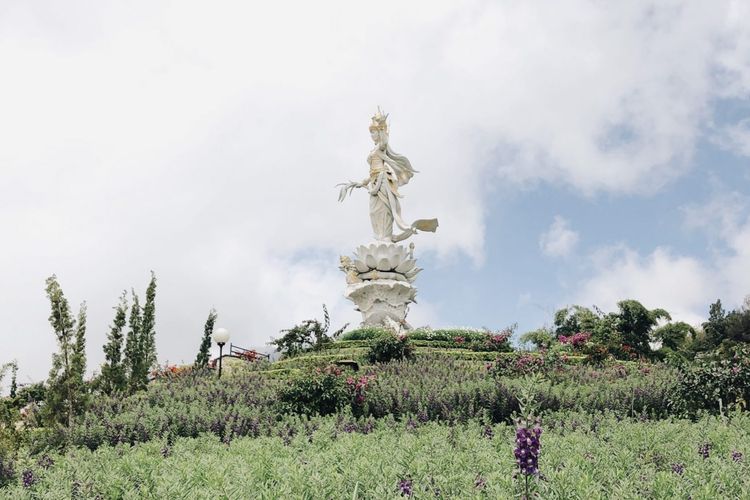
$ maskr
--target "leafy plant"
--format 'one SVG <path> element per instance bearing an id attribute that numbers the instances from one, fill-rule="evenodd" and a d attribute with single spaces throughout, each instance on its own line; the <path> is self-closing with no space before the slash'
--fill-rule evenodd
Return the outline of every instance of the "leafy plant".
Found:
<path id="1" fill-rule="evenodd" d="M 350 387 L 343 376 L 340 368 L 331 366 L 322 370 L 318 369 L 294 378 L 280 389 L 278 396 L 282 411 L 301 414 L 314 415 L 328 415 L 338 411 L 351 402 L 352 395 Z"/>
<path id="2" fill-rule="evenodd" d="M 390 332 L 382 335 L 375 340 L 371 345 L 368 354 L 368 358 L 371 363 L 387 363 L 396 360 L 411 359 L 413 356 L 413 347 L 409 339 L 406 335 L 396 335 Z"/>
<path id="3" fill-rule="evenodd" d="M 272 340 L 269 344 L 276 346 L 277 350 L 286 357 L 292 357 L 308 349 L 319 349 L 339 336 L 349 324 L 346 324 L 330 336 L 327 334 L 330 327 L 330 318 L 325 304 L 323 305 L 324 319 L 323 323 L 316 319 L 306 320 L 290 329 L 282 330 L 284 334 L 281 338 Z"/>
<path id="4" fill-rule="evenodd" d="M 198 354 L 195 361 L 195 367 L 207 367 L 209 362 L 211 342 L 212 342 L 211 337 L 217 317 L 217 313 L 215 309 L 211 309 L 209 313 L 208 317 L 204 326 L 204 332 Z"/>
<path id="5" fill-rule="evenodd" d="M 743 345 L 732 348 L 730 358 L 717 353 L 698 354 L 693 362 L 681 365 L 679 381 L 679 395 L 686 410 L 693 412 L 700 410 L 706 410 L 717 412 L 724 408 L 735 406 L 746 409 L 750 401 L 750 346 Z"/>
<path id="6" fill-rule="evenodd" d="M 82 302 L 77 321 L 72 315 L 69 304 L 54 274 L 53 275 L 46 280 L 46 291 L 51 307 L 49 321 L 53 328 L 57 340 L 59 351 L 53 355 L 53 364 L 49 375 L 46 410 L 49 420 L 64 423 L 71 428 L 75 415 L 83 411 L 86 398 L 86 387 L 83 380 L 86 361 L 85 354 L 86 304 Z"/>

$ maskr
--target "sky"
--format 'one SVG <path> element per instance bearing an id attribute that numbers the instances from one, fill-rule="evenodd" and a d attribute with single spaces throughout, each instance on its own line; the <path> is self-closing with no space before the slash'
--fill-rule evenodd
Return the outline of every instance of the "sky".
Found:
<path id="1" fill-rule="evenodd" d="M 337 261 L 371 239 L 367 196 L 360 190 L 339 204 L 336 183 L 365 178 L 371 142 L 367 126 L 379 105 L 390 115 L 390 145 L 419 171 L 401 191 L 404 219 L 439 218 L 439 231 L 414 237 L 419 265 L 418 297 L 407 318 L 413 326 L 503 328 L 517 322 L 519 333 L 550 324 L 555 310 L 574 303 L 613 311 L 620 299 L 637 299 L 650 308 L 663 307 L 677 320 L 699 325 L 717 297 L 729 308 L 739 307 L 750 292 L 750 5 L 745 1 L 571 1 L 289 2 L 30 2 L 9 0 L 0 6 L 0 363 L 17 360 L 21 384 L 46 378 L 56 346 L 43 284 L 54 272 L 72 306 L 88 303 L 88 372 L 98 372 L 115 306 L 123 289 L 143 295 L 152 269 L 157 276 L 156 335 L 159 362 L 190 363 L 195 359 L 207 314 L 213 306 L 235 345 L 262 347 L 282 330 L 329 309 L 334 328 L 362 320 L 344 296 L 345 282 Z"/>

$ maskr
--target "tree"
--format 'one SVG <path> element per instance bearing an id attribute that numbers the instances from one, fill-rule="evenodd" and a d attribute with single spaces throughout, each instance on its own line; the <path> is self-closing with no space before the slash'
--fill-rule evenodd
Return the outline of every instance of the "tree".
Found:
<path id="1" fill-rule="evenodd" d="M 128 308 L 127 299 L 127 294 L 124 290 L 119 303 L 115 308 L 116 311 L 114 320 L 107 337 L 109 339 L 103 348 L 105 355 L 105 363 L 102 368 L 102 377 L 103 391 L 107 394 L 120 393 L 125 391 L 127 379 L 126 378 L 126 367 L 122 359 L 123 351 L 123 329 L 126 323 L 126 317 Z"/>
<path id="2" fill-rule="evenodd" d="M 215 309 L 211 309 L 204 327 L 204 333 L 197 357 L 196 356 L 195 367 L 207 367 L 210 357 L 211 337 L 217 317 L 217 313 Z"/>
<path id="3" fill-rule="evenodd" d="M 635 300 L 623 300 L 618 303 L 619 313 L 617 313 L 618 325 L 618 329 L 622 337 L 624 343 L 634 348 L 637 353 L 645 355 L 651 352 L 649 344 L 651 330 L 657 325 L 659 319 L 664 319 L 671 320 L 671 316 L 663 309 L 648 310 L 639 302 Z"/>
<path id="4" fill-rule="evenodd" d="M 85 302 L 81 307 L 79 315 L 79 327 L 76 329 L 76 321 L 72 316 L 69 304 L 63 293 L 56 276 L 53 275 L 46 280 L 46 292 L 50 301 L 51 313 L 49 320 L 53 328 L 58 344 L 59 351 L 53 354 L 53 361 L 48 383 L 46 411 L 51 420 L 62 422 L 67 422 L 68 427 L 72 426 L 74 414 L 82 408 L 83 374 L 85 370 L 85 323 L 86 319 Z"/>
<path id="5" fill-rule="evenodd" d="M 141 376 L 145 385 L 148 375 L 148 371 L 156 366 L 157 361 L 157 357 L 155 341 L 155 306 L 156 284 L 156 276 L 152 270 L 150 281 L 146 291 L 146 301 L 144 306 L 141 327 L 141 340 L 142 356 L 143 362 Z"/>
<path id="6" fill-rule="evenodd" d="M 75 413 L 79 414 L 83 412 L 87 398 L 87 388 L 84 379 L 86 368 L 86 354 L 85 350 L 86 344 L 86 338 L 87 306 L 84 301 L 80 306 L 77 322 L 75 338 L 71 360 L 71 371 L 72 383 L 74 384 L 78 397 L 75 403 Z"/>
<path id="7" fill-rule="evenodd" d="M 11 368 L 11 381 L 10 390 L 9 394 L 10 398 L 15 398 L 17 393 L 17 376 L 18 366 L 17 361 L 13 361 Z"/>
<path id="8" fill-rule="evenodd" d="M 554 321 L 554 332 L 557 337 L 573 335 L 581 332 L 593 332 L 600 318 L 597 314 L 585 307 L 575 305 L 558 310 L 555 314 Z"/>
<path id="9" fill-rule="evenodd" d="M 276 346 L 278 351 L 288 357 L 292 357 L 308 348 L 318 349 L 340 335 L 348 325 L 348 323 L 328 337 L 327 333 L 330 326 L 330 318 L 325 304 L 323 305 L 324 319 L 323 323 L 316 319 L 306 320 L 290 329 L 280 331 L 285 334 L 280 338 L 272 340 L 269 344 Z"/>
<path id="10" fill-rule="evenodd" d="M 546 327 L 542 327 L 542 328 L 524 333 L 520 338 L 521 344 L 533 344 L 536 349 L 548 349 L 554 341 L 555 336 L 551 330 Z"/>
<path id="11" fill-rule="evenodd" d="M 138 389 L 138 375 L 142 361 L 140 342 L 141 320 L 141 309 L 138 296 L 133 289 L 131 290 L 133 302 L 132 303 L 128 323 L 129 329 L 126 337 L 124 366 L 126 374 L 128 390 L 132 393 Z"/>
<path id="12" fill-rule="evenodd" d="M 149 372 L 156 364 L 157 360 L 155 342 L 155 311 L 156 277 L 152 270 L 151 279 L 146 291 L 146 302 L 141 309 L 138 297 L 133 291 L 133 304 L 131 310 L 128 334 L 126 338 L 126 352 L 128 380 L 128 387 L 131 393 L 144 389 L 147 385 Z"/>
<path id="13" fill-rule="evenodd" d="M 675 351 L 681 350 L 685 347 L 686 343 L 696 338 L 696 330 L 690 325 L 684 322 L 669 323 L 654 330 L 651 335 L 653 339 L 661 342 L 663 347 Z"/>
<path id="14" fill-rule="evenodd" d="M 713 348 L 718 346 L 726 338 L 727 324 L 727 315 L 722 305 L 721 300 L 717 299 L 715 303 L 711 304 L 709 308 L 709 319 L 701 325 L 705 333 L 706 337 L 707 348 Z"/>

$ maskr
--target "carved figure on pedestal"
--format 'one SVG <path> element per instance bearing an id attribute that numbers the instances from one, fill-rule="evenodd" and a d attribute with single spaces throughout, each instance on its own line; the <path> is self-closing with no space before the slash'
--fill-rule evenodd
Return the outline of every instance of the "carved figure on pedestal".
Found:
<path id="1" fill-rule="evenodd" d="M 345 296 L 356 304 L 357 310 L 362 313 L 363 325 L 387 327 L 398 331 L 411 328 L 406 320 L 409 304 L 415 303 L 417 290 L 413 283 L 421 269 L 416 266 L 413 242 L 406 248 L 398 243 L 421 231 L 435 232 L 438 226 L 438 219 L 422 219 L 409 224 L 402 219 L 399 188 L 407 184 L 416 172 L 407 158 L 394 152 L 388 144 L 388 133 L 387 116 L 379 110 L 373 117 L 369 129 L 375 146 L 368 156 L 369 176 L 361 182 L 340 183 L 339 201 L 343 201 L 355 188 L 366 188 L 369 194 L 369 210 L 372 229 L 377 243 L 359 246 L 352 257 L 344 256 L 340 257 L 340 269 L 345 273 L 347 286 Z M 394 223 L 397 231 L 394 235 Z"/>

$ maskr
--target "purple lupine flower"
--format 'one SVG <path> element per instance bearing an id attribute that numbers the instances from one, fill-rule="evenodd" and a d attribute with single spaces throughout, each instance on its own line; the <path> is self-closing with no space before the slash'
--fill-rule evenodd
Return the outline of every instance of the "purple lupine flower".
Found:
<path id="1" fill-rule="evenodd" d="M 477 489 L 484 489 L 486 486 L 486 479 L 484 478 L 479 474 L 478 474 L 475 479 L 474 487 Z"/>
<path id="2" fill-rule="evenodd" d="M 482 436 L 486 438 L 491 440 L 494 436 L 494 432 L 492 426 L 490 425 L 485 425 L 482 432 Z"/>
<path id="3" fill-rule="evenodd" d="M 25 469 L 22 474 L 23 488 L 31 488 L 37 479 L 31 469 Z"/>
<path id="4" fill-rule="evenodd" d="M 165 458 L 167 458 L 171 453 L 171 449 L 169 445 L 165 445 L 161 450 L 161 455 Z"/>
<path id="5" fill-rule="evenodd" d="M 698 453 L 702 458 L 707 459 L 709 458 L 710 454 L 711 446 L 712 448 L 711 443 L 705 442 L 698 447 Z"/>
<path id="6" fill-rule="evenodd" d="M 527 423 L 519 419 L 516 434 L 516 446 L 514 453 L 517 463 L 522 474 L 529 476 L 538 474 L 538 461 L 540 454 L 540 449 L 541 445 L 540 438 L 542 431 L 538 418 L 533 428 L 528 427 Z"/>
<path id="7" fill-rule="evenodd" d="M 679 475 L 683 475 L 684 471 L 684 465 L 680 463 L 673 463 L 671 466 L 672 472 Z"/>
<path id="8" fill-rule="evenodd" d="M 402 496 L 406 496 L 411 497 L 413 494 L 413 480 L 408 476 L 405 478 L 400 480 L 397 486 L 397 489 Z"/>
<path id="9" fill-rule="evenodd" d="M 731 457 L 733 461 L 738 463 L 742 462 L 743 458 L 743 454 L 739 451 L 737 450 L 733 450 L 731 454 Z"/>

